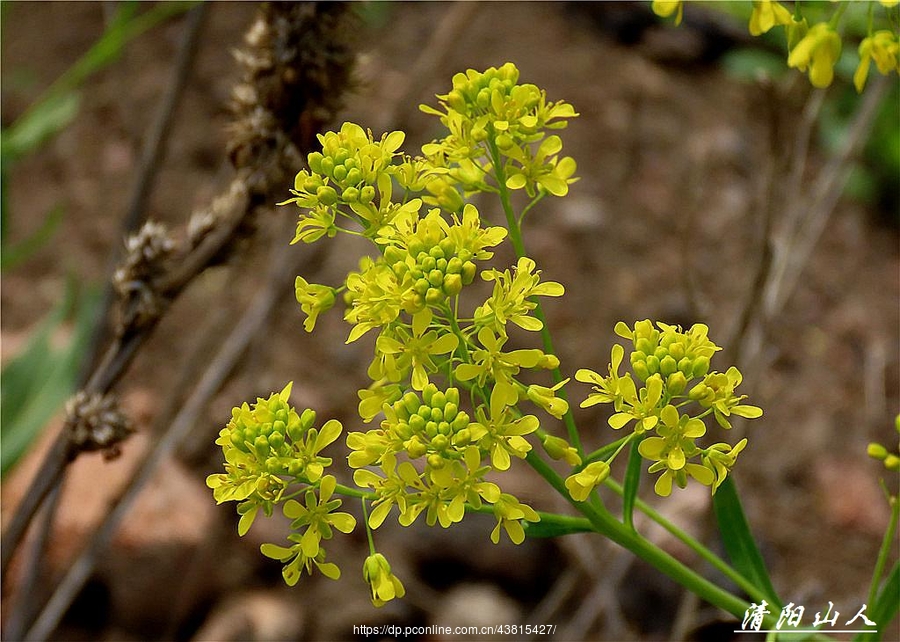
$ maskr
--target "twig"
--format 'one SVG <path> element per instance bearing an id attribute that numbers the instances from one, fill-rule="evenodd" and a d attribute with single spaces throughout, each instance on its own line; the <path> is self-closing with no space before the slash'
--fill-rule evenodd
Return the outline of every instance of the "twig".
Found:
<path id="1" fill-rule="evenodd" d="M 868 137 L 877 114 L 877 109 L 886 93 L 891 81 L 886 77 L 878 76 L 866 92 L 838 152 L 828 161 L 810 190 L 805 193 L 803 203 L 810 203 L 803 211 L 803 215 L 797 223 L 797 237 L 784 254 L 785 267 L 775 275 L 766 299 L 768 305 L 767 312 L 770 317 L 780 311 L 790 296 L 839 200 L 852 168 L 849 163 Z"/>
<path id="2" fill-rule="evenodd" d="M 153 449 L 143 460 L 124 492 L 115 503 L 92 538 L 88 548 L 81 553 L 57 587 L 49 601 L 25 637 L 26 640 L 46 640 L 55 629 L 68 608 L 91 574 L 98 558 L 106 547 L 142 489 L 155 473 L 159 463 L 177 449 L 195 426 L 210 397 L 216 393 L 237 364 L 247 346 L 259 332 L 277 302 L 282 298 L 284 289 L 289 282 L 288 276 L 296 271 L 297 255 L 291 252 L 291 248 L 286 243 L 274 262 L 273 276 L 223 344 L 220 350 L 197 384 L 191 396 Z"/>
<path id="3" fill-rule="evenodd" d="M 147 200 L 153 188 L 160 165 L 165 153 L 171 127 L 176 109 L 184 92 L 195 58 L 200 31 L 206 14 L 207 6 L 204 2 L 188 10 L 172 76 L 155 118 L 146 144 L 143 149 L 138 176 L 130 198 L 126 216 L 123 222 L 123 230 L 128 233 L 135 231 L 144 217 Z"/>
<path id="4" fill-rule="evenodd" d="M 779 98 L 777 87 L 767 80 L 763 85 L 766 119 L 768 127 L 766 163 L 758 188 L 758 199 L 755 207 L 762 224 L 758 237 L 758 257 L 753 273 L 750 287 L 739 308 L 734 326 L 724 347 L 730 363 L 741 364 L 742 360 L 747 332 L 761 311 L 760 302 L 771 271 L 773 258 L 772 233 L 777 214 L 776 207 L 779 179 L 779 161 L 778 146 L 782 136 L 781 116 L 778 108 Z"/>
<path id="5" fill-rule="evenodd" d="M 806 190 L 802 187 L 813 125 L 824 100 L 823 92 L 815 92 L 811 95 L 796 133 L 792 149 L 788 156 L 788 171 L 780 181 L 778 160 L 772 160 L 770 167 L 776 174 L 764 189 L 763 220 L 767 235 L 750 289 L 738 313 L 735 328 L 727 343 L 730 353 L 747 364 L 746 372 L 758 369 L 763 337 L 792 294 L 828 221 L 837 205 L 850 171 L 848 162 L 858 151 L 870 132 L 880 103 L 890 81 L 880 77 L 867 90 L 862 103 L 857 110 L 841 147 L 832 157 Z M 778 194 L 784 194 L 785 205 L 777 205 Z M 774 219 L 780 210 L 785 218 L 777 224 Z M 772 129 L 769 137 L 778 136 L 778 132 Z M 769 119 L 775 124 L 778 116 Z"/>
<path id="6" fill-rule="evenodd" d="M 384 131 L 394 127 L 402 127 L 417 108 L 416 100 L 428 78 L 433 77 L 433 70 L 439 67 L 467 27 L 473 23 L 476 13 L 480 10 L 481 2 L 459 1 L 452 4 L 447 9 L 409 73 L 405 75 L 401 85 L 393 92 L 396 97 L 391 103 L 390 107 L 384 110 L 379 124 Z"/>
<path id="7" fill-rule="evenodd" d="M 34 589 L 43 569 L 42 558 L 51 530 L 62 493 L 62 485 L 57 485 L 52 490 L 45 504 L 44 510 L 40 515 L 40 520 L 35 539 L 28 552 L 27 560 L 23 565 L 23 574 L 4 633 L 5 639 L 16 640 L 22 639 L 26 627 L 36 614 L 37 608 L 34 598 L 36 593 Z"/>
<path id="8" fill-rule="evenodd" d="M 116 383 L 174 298 L 199 272 L 225 259 L 241 233 L 248 233 L 250 215 L 268 199 L 269 187 L 297 168 L 299 154 L 285 131 L 310 141 L 316 128 L 338 108 L 341 94 L 348 82 L 351 55 L 345 44 L 334 36 L 345 28 L 341 18 L 347 11 L 340 5 L 310 3 L 302 5 L 264 5 L 260 18 L 248 34 L 249 51 L 243 53 L 246 91 L 236 94 L 237 119 L 233 126 L 229 152 L 238 172 L 228 192 L 214 203 L 211 220 L 188 235 L 187 248 L 182 251 L 180 264 L 162 251 L 127 262 L 128 267 L 144 270 L 138 274 L 137 289 L 126 297 L 124 320 L 113 343 L 85 388 L 85 393 L 106 393 Z M 30 489 L 0 541 L 2 573 L 8 568 L 8 563 L 47 492 L 57 484 L 66 465 L 82 451 L 82 445 L 73 443 L 68 433 L 75 427 L 67 420 L 60 437 L 36 475 Z M 148 231 L 146 247 L 135 243 L 135 251 L 144 252 L 159 240 L 157 249 L 167 250 L 170 242 L 155 229 Z M 305 38 L 308 49 L 296 46 Z M 297 33 L 298 28 L 315 34 Z"/>
<path id="9" fill-rule="evenodd" d="M 140 172 L 130 199 L 130 204 L 122 226 L 123 235 L 135 230 L 143 216 L 147 198 L 153 184 L 168 136 L 175 109 L 183 92 L 188 74 L 192 66 L 201 23 L 207 9 L 202 3 L 188 12 L 172 80 L 160 107 L 143 154 Z M 3 535 L 2 548 L 2 568 L 4 574 L 12 555 L 45 495 L 61 481 L 66 462 L 72 456 L 64 446 L 68 439 L 68 433 L 64 428 L 44 463 L 39 469 L 42 473 L 60 470 L 57 474 L 40 478 L 44 485 L 27 494 L 11 525 Z M 99 317 L 83 365 L 79 378 L 83 387 L 90 373 L 106 329 L 105 314 Z M 105 311 L 111 307 L 114 296 L 112 285 L 107 285 L 100 308 Z M 30 586 L 26 583 L 21 587 L 27 597 L 30 593 Z M 89 390 L 101 391 L 107 388 L 96 386 L 86 386 Z M 39 558 L 42 551 L 36 549 L 32 557 Z M 48 520 L 43 523 L 47 525 L 53 522 L 48 513 Z M 36 559 L 31 559 L 27 566 L 32 567 Z M 134 354 L 132 349 L 127 354 Z"/>

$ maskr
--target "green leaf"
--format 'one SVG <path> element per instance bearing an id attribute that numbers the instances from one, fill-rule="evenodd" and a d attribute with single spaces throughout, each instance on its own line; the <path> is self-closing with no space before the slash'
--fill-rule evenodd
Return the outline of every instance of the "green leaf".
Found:
<path id="1" fill-rule="evenodd" d="M 100 299 L 100 290 L 92 289 L 80 297 L 75 282 L 69 281 L 63 301 L 51 312 L 34 333 L 22 353 L 8 363 L 0 373 L 3 383 L 0 393 L 0 435 L 3 447 L 0 451 L 0 472 L 5 474 L 27 449 L 43 428 L 73 391 L 81 362 L 89 341 Z M 64 348 L 54 348 L 51 339 L 54 332 L 67 318 L 71 318 L 74 324 L 71 341 Z"/>
<path id="2" fill-rule="evenodd" d="M 25 239 L 12 246 L 5 244 L 6 236 L 0 237 L 0 246 L 2 246 L 2 253 L 0 253 L 0 270 L 7 270 L 28 259 L 50 239 L 62 220 L 64 211 L 62 205 L 57 205 L 49 211 L 38 229 Z"/>
<path id="3" fill-rule="evenodd" d="M 724 546 L 736 570 L 759 589 L 763 593 L 771 605 L 781 608 L 781 602 L 771 582 L 762 557 L 751 532 L 734 483 L 731 476 L 727 476 L 713 496 L 713 506 Z"/>
<path id="4" fill-rule="evenodd" d="M 539 512 L 541 520 L 537 522 L 528 522 L 524 524 L 527 537 L 534 538 L 548 538 L 583 532 L 594 532 L 595 530 L 588 519 L 548 513 Z"/>
<path id="5" fill-rule="evenodd" d="M 878 634 L 870 634 L 860 635 L 858 639 L 873 640 L 881 640 L 881 634 L 896 616 L 900 605 L 900 562 L 896 562 L 892 569 L 876 600 L 875 604 L 871 605 L 866 615 L 877 624 Z"/>
<path id="6" fill-rule="evenodd" d="M 632 442 L 630 448 L 629 457 L 624 479 L 623 506 L 623 522 L 634 531 L 633 518 L 633 514 L 635 502 L 639 488 L 642 468 L 643 459 L 638 450 L 641 440 L 639 438 Z"/>
<path id="7" fill-rule="evenodd" d="M 29 109 L 26 117 L 19 118 L 8 130 L 4 131 L 0 140 L 0 153 L 4 160 L 16 160 L 36 149 L 44 142 L 66 127 L 76 117 L 80 104 L 80 96 L 75 90 L 62 94 L 49 96 Z"/>
<path id="8" fill-rule="evenodd" d="M 184 12 L 199 3 L 195 2 L 162 2 L 141 13 L 137 13 L 140 3 L 134 2 L 123 3 L 119 11 L 105 32 L 81 58 L 70 67 L 5 131 L 0 139 L 0 154 L 5 162 L 12 161 L 34 150 L 43 142 L 64 128 L 77 113 L 79 98 L 76 90 L 93 74 L 117 60 L 128 42 L 166 19 Z"/>

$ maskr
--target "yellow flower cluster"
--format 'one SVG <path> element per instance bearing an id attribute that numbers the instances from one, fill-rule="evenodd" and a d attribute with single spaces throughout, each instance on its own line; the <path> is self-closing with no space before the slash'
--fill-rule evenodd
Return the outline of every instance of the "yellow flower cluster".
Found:
<path id="1" fill-rule="evenodd" d="M 803 2 L 794 2 L 792 12 L 776 0 L 753 0 L 749 26 L 750 35 L 759 36 L 778 26 L 783 26 L 786 30 L 788 54 L 787 61 L 788 66 L 808 73 L 811 84 L 819 88 L 829 87 L 833 80 L 835 67 L 842 53 L 842 37 L 838 30 L 838 25 L 845 10 L 850 7 L 868 7 L 868 33 L 858 45 L 859 60 L 853 80 L 858 93 L 863 90 L 873 59 L 880 74 L 900 73 L 900 34 L 898 34 L 896 13 L 891 13 L 887 21 L 891 28 L 874 30 L 874 4 L 879 4 L 890 12 L 899 4 L 894 0 L 836 2 L 832 19 L 810 25 L 803 15 Z M 682 22 L 683 2 L 679 0 L 653 0 L 651 7 L 656 14 L 665 18 L 676 14 L 675 24 Z"/>
<path id="2" fill-rule="evenodd" d="M 562 129 L 576 113 L 565 101 L 551 103 L 537 86 L 518 82 L 519 70 L 511 62 L 497 68 L 455 75 L 451 91 L 438 97 L 441 109 L 422 108 L 445 124 L 448 135 L 423 146 L 420 157 L 402 153 L 403 132 L 390 132 L 378 137 L 352 122 L 317 137 L 322 149 L 308 155 L 308 168 L 297 173 L 290 200 L 301 209 L 293 242 L 314 243 L 342 232 L 368 239 L 374 248 L 340 284 L 330 286 L 295 278 L 295 296 L 305 317 L 304 328 L 311 333 L 322 315 L 343 298 L 350 343 L 371 332 L 375 335 L 370 387 L 359 391 L 359 415 L 367 423 L 383 416 L 373 429 L 348 433 L 346 440 L 356 489 L 342 488 L 324 469 L 332 462 L 319 451 L 337 439 L 342 427 L 334 420 L 316 430 L 312 410 L 299 414 L 286 404 L 291 387 L 251 407 L 244 403 L 220 435 L 227 471 L 208 478 L 218 501 L 238 500 L 243 535 L 260 507 L 268 515 L 279 502 L 292 527 L 288 546 L 264 544 L 262 554 L 282 562 L 285 582 L 293 585 L 303 571 L 315 570 L 336 579 L 341 571 L 325 558 L 323 544 L 335 531 L 350 532 L 356 523 L 333 496 L 336 491 L 362 496 L 371 551 L 362 569 L 376 607 L 405 593 L 385 558 L 375 551 L 372 535 L 396 506 L 400 525 L 409 526 L 422 514 L 427 524 L 447 527 L 462 520 L 468 508 L 493 513 L 497 521 L 489 537 L 496 544 L 504 531 L 515 544 L 525 540 L 525 523 L 539 521 L 538 513 L 485 476 L 504 471 L 531 452 L 534 434 L 552 456 L 580 465 L 580 453 L 563 439 L 540 430 L 540 419 L 518 407 L 529 402 L 558 419 L 568 413 L 568 403 L 557 394 L 566 380 L 547 386 L 521 381 L 522 371 L 557 369 L 560 360 L 540 349 L 508 349 L 508 323 L 528 331 L 541 331 L 536 298 L 562 296 L 563 285 L 542 279 L 535 261 L 522 255 L 508 270 L 482 267 L 513 229 L 487 224 L 469 198 L 474 193 L 523 189 L 532 199 L 529 208 L 546 195 L 564 196 L 574 179 L 575 161 L 562 155 L 562 140 L 548 131 Z M 460 295 L 480 277 L 490 294 L 477 299 Z"/>
<path id="3" fill-rule="evenodd" d="M 337 483 L 333 476 L 323 474 L 333 459 L 320 455 L 322 451 L 339 437 L 343 427 L 337 420 L 329 420 L 320 429 L 314 428 L 316 413 L 308 409 L 299 413 L 287 403 L 293 385 L 289 383 L 280 393 L 274 393 L 267 399 L 258 398 L 252 407 L 245 403 L 232 411 L 232 419 L 221 431 L 216 443 L 223 448 L 226 473 L 211 474 L 206 480 L 217 502 L 238 501 L 238 532 L 242 536 L 248 532 L 260 509 L 270 517 L 275 505 L 282 503 L 283 514 L 292 520 L 292 532 L 287 538 L 294 543 L 288 548 L 269 543 L 261 546 L 264 555 L 284 562 L 283 577 L 289 585 L 295 584 L 303 570 L 310 572 L 314 565 L 326 576 L 336 579 L 341 573 L 335 564 L 326 562 L 322 541 L 332 538 L 332 528 L 348 534 L 355 528 L 355 519 L 347 513 L 337 512 L 342 500 L 331 499 Z M 301 504 L 292 498 L 282 502 L 289 488 L 300 485 L 306 503 Z"/>
<path id="4" fill-rule="evenodd" d="M 593 391 L 581 405 L 586 407 L 601 403 L 612 403 L 615 411 L 609 418 L 609 426 L 618 430 L 633 422 L 633 432 L 639 441 L 638 452 L 651 463 L 649 472 L 662 472 L 655 485 L 656 493 L 665 496 L 671 493 L 673 482 L 683 489 L 689 476 L 715 491 L 725 478 L 747 441 L 743 439 L 734 446 L 722 442 L 703 449 L 695 443 L 707 430 L 703 418 L 711 414 L 723 428 L 731 428 L 730 416 L 757 418 L 763 414 L 760 408 L 740 403 L 745 398 L 734 393 L 741 380 L 740 372 L 732 366 L 725 373 L 709 372 L 711 358 L 719 348 L 707 337 L 708 329 L 704 324 L 696 324 L 686 331 L 677 326 L 643 320 L 636 323 L 633 329 L 621 322 L 616 325 L 616 333 L 631 341 L 633 346 L 630 358 L 632 372 L 643 385 L 639 390 L 631 373 L 619 374 L 625 350 L 620 344 L 613 345 L 608 376 L 585 369 L 576 372 L 577 381 L 593 384 Z M 584 469 L 569 477 L 567 486 L 574 499 L 583 500 L 610 472 L 606 461 L 590 462 Z M 683 410 L 692 401 L 701 407 L 695 416 Z"/>

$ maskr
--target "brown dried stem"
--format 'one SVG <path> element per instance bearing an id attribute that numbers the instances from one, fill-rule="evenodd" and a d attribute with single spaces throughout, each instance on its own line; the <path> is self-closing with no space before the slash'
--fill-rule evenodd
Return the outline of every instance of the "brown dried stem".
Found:
<path id="1" fill-rule="evenodd" d="M 230 134 L 229 153 L 237 172 L 225 195 L 216 201 L 201 225 L 192 226 L 177 256 L 155 255 L 142 265 L 140 261 L 131 262 L 146 269 L 137 280 L 117 279 L 134 288 L 123 295 L 123 315 L 114 340 L 83 390 L 86 394 L 107 394 L 115 385 L 175 298 L 202 271 L 227 259 L 242 238 L 253 233 L 253 214 L 269 200 L 270 188 L 298 170 L 301 156 L 293 140 L 306 147 L 323 123 L 329 121 L 339 106 L 340 96 L 348 83 L 351 55 L 340 33 L 345 30 L 346 10 L 341 4 L 307 3 L 300 5 L 265 5 L 247 35 L 247 49 L 239 56 L 245 77 L 235 89 L 235 119 Z M 35 514 L 49 491 L 61 481 L 65 467 L 83 451 L 70 438 L 74 423 L 69 419 L 44 461 L 0 542 L 3 574 Z"/>

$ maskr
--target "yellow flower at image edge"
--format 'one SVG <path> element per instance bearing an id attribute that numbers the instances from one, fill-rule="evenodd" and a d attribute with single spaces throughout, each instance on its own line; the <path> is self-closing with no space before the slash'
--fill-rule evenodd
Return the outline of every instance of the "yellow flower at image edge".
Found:
<path id="1" fill-rule="evenodd" d="M 664 18 L 675 14 L 675 26 L 680 25 L 683 15 L 683 0 L 653 0 L 651 7 L 652 11 L 657 15 Z"/>
<path id="2" fill-rule="evenodd" d="M 366 558 L 363 568 L 363 577 L 370 587 L 372 604 L 376 607 L 380 607 L 395 598 L 402 598 L 405 594 L 405 589 L 401 581 L 392 573 L 390 564 L 382 554 L 376 553 Z"/>
<path id="3" fill-rule="evenodd" d="M 757 36 L 766 33 L 772 28 L 777 25 L 787 25 L 791 23 L 792 17 L 790 12 L 778 2 L 771 0 L 753 0 L 753 9 L 749 24 L 749 30 L 752 36 Z"/>
<path id="4" fill-rule="evenodd" d="M 866 82 L 871 62 L 875 60 L 878 70 L 882 75 L 886 75 L 893 71 L 900 71 L 900 42 L 895 34 L 888 30 L 881 30 L 864 39 L 860 44 L 858 50 L 860 58 L 860 62 L 854 75 L 854 84 L 858 92 L 862 91 Z"/>
<path id="5" fill-rule="evenodd" d="M 810 81 L 816 88 L 824 88 L 829 86 L 833 80 L 834 66 L 840 56 L 841 50 L 841 38 L 827 23 L 819 23 L 810 28 L 806 34 L 791 51 L 788 58 L 788 66 L 805 72 L 808 68 Z"/>

